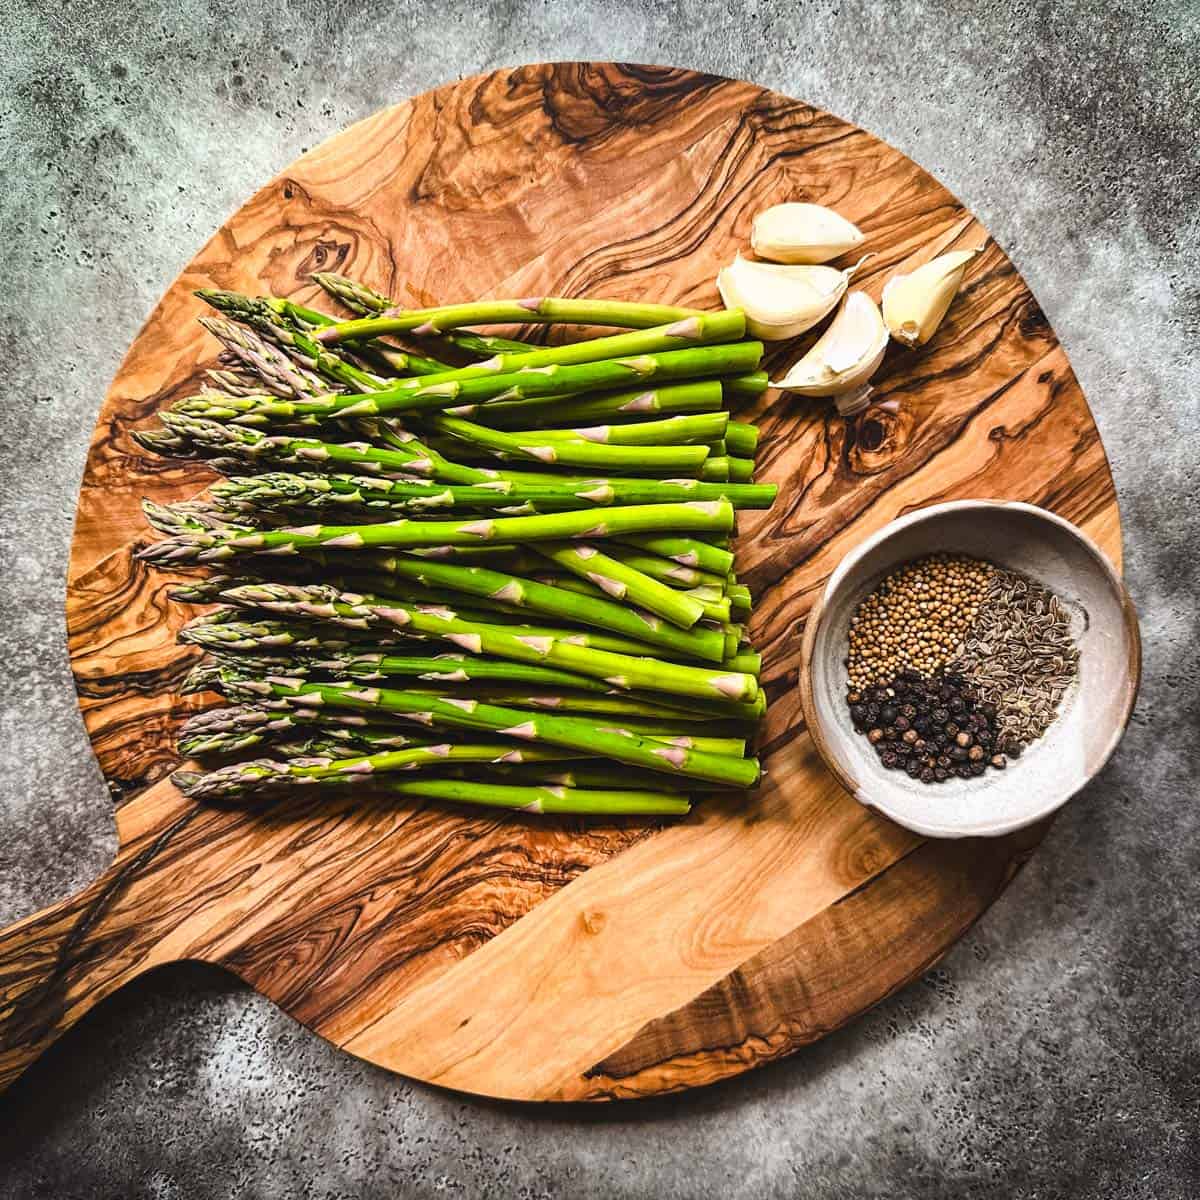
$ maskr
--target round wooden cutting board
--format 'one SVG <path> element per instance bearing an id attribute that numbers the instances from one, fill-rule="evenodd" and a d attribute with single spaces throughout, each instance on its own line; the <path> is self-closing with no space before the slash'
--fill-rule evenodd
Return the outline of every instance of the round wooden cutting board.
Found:
<path id="1" fill-rule="evenodd" d="M 197 286 L 275 293 L 329 308 L 309 272 L 343 270 L 413 306 L 485 296 L 593 295 L 718 308 L 714 273 L 746 244 L 753 214 L 785 198 L 827 203 L 860 226 L 874 255 L 855 282 L 877 298 L 886 277 L 947 249 L 980 246 L 987 234 L 950 193 L 890 146 L 822 111 L 745 83 L 664 68 L 576 63 L 527 67 L 460 81 L 377 114 L 307 154 L 237 211 L 174 283 L 130 349 L 101 411 L 80 495 L 68 601 L 72 661 L 88 732 L 119 804 L 120 855 L 93 888 L 0 934 L 0 1085 L 99 999 L 150 966 L 190 957 L 224 965 L 335 1045 L 390 1069 L 470 1093 L 543 1100 L 630 1098 L 705 1084 L 786 1054 L 843 1024 L 927 969 L 1000 894 L 1043 830 L 992 841 L 926 842 L 857 805 L 824 770 L 803 727 L 795 691 L 801 631 L 811 600 L 845 552 L 898 514 L 959 496 L 1015 498 L 1047 506 L 1080 525 L 1119 563 L 1120 531 L 1114 489 L 1097 430 L 1061 347 L 1018 273 L 991 243 L 934 340 L 918 353 L 892 349 L 876 381 L 879 398 L 901 402 L 843 422 L 824 404 L 767 392 L 749 415 L 763 428 L 759 476 L 782 487 L 773 511 L 741 515 L 737 569 L 758 600 L 751 625 L 771 703 L 761 741 L 767 777 L 757 792 L 712 799 L 677 824 L 492 815 L 350 794 L 247 812 L 195 806 L 168 784 L 179 720 L 212 700 L 177 695 L 195 652 L 175 644 L 176 628 L 195 611 L 165 600 L 169 578 L 130 557 L 149 537 L 138 502 L 191 496 L 211 479 L 200 466 L 145 457 L 128 435 L 167 403 L 196 389 L 217 348 L 197 323 Z M 797 349 L 782 345 L 767 366 L 780 371 Z"/>

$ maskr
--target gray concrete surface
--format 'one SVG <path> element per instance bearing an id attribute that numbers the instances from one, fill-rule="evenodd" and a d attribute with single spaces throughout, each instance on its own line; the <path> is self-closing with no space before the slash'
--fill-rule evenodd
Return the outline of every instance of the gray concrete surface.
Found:
<path id="1" fill-rule="evenodd" d="M 1128 574 L 1144 620 L 1147 676 L 1133 724 L 1114 762 L 1060 820 L 1028 871 L 936 971 L 849 1029 L 785 1063 L 706 1093 L 610 1111 L 537 1111 L 466 1100 L 411 1084 L 341 1055 L 223 976 L 200 968 L 166 969 L 107 1002 L 0 1102 L 0 1195 L 7 1197 L 580 1197 L 1079 1197 L 1189 1200 L 1200 1194 L 1200 840 L 1196 617 L 1200 525 L 1196 430 L 1200 404 L 1197 190 L 1200 185 L 1200 7 L 1192 0 L 999 4 L 940 0 L 697 3 L 602 0 L 419 5 L 92 2 L 69 6 L 0 0 L 0 209 L 5 367 L 0 426 L 0 656 L 4 685 L 0 739 L 0 923 L 17 918 L 89 882 L 115 849 L 108 803 L 78 719 L 63 646 L 62 583 L 78 479 L 98 400 L 124 349 L 163 288 L 228 211 L 302 150 L 377 107 L 459 75 L 536 59 L 599 57 L 686 65 L 750 79 L 817 103 L 875 131 L 933 171 L 984 220 L 1026 275 L 1064 341 L 1097 415 L 1113 464 L 1125 518 Z"/>

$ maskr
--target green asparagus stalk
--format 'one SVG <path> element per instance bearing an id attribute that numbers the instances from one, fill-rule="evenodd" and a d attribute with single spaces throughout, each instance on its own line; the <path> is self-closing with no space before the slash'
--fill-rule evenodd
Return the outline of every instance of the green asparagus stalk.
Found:
<path id="1" fill-rule="evenodd" d="M 370 555 L 366 565 L 379 574 L 432 587 L 439 587 L 500 602 L 509 606 L 613 632 L 680 655 L 718 663 L 724 658 L 724 638 L 708 630 L 692 630 L 665 612 L 659 612 L 660 598 L 638 588 L 636 596 L 626 592 L 620 596 L 649 610 L 645 613 L 613 601 L 614 591 L 603 597 L 579 597 L 533 580 L 482 567 L 429 561 L 402 556 Z M 673 614 L 697 613 L 692 625 L 703 613 L 699 605 L 684 600 L 671 610 Z M 664 626 L 656 617 L 661 616 L 673 621 L 680 629 Z M 671 589 L 655 585 L 675 599 L 681 595 Z M 659 608 L 642 602 L 651 598 Z"/>
<path id="2" fill-rule="evenodd" d="M 190 717 L 181 728 L 178 743 L 179 752 L 184 756 L 197 758 L 239 752 L 289 734 L 308 731 L 307 714 L 288 708 L 268 709 L 246 704 L 207 710 Z M 320 732 L 324 743 L 341 742 L 348 756 L 422 744 L 426 739 L 416 738 L 398 727 L 371 724 L 360 718 L 361 724 L 339 725 L 326 722 Z"/>
<path id="3" fill-rule="evenodd" d="M 336 352 L 323 346 L 311 336 L 305 325 L 322 327 L 337 324 L 336 320 L 288 301 L 268 297 L 252 298 L 233 292 L 214 289 L 198 289 L 195 294 L 230 319 L 251 327 L 264 339 L 278 346 L 308 370 L 353 390 L 377 390 L 383 382 L 380 378 L 355 367 Z M 382 354 L 384 362 L 391 371 L 402 374 L 420 375 L 438 373 L 455 369 L 447 364 L 410 353 L 378 345 L 370 348 L 372 353 Z"/>
<path id="4" fill-rule="evenodd" d="M 699 310 L 651 304 L 539 297 L 526 299 L 484 301 L 405 311 L 344 322 L 321 331 L 321 340 L 327 344 L 360 339 L 407 333 L 419 336 L 431 335 L 466 326 L 500 324 L 557 323 L 642 329 L 714 315 Z"/>
<path id="5" fill-rule="evenodd" d="M 550 636 L 531 635 L 461 619 L 452 609 L 435 609 L 374 597 L 335 593 L 333 589 L 301 588 L 268 584 L 228 592 L 229 599 L 254 604 L 273 612 L 332 620 L 387 623 L 405 630 L 447 640 L 473 654 L 485 654 L 509 660 L 550 666 L 602 680 L 620 688 L 659 691 L 705 699 L 720 699 L 746 702 L 755 700 L 758 688 L 753 676 L 679 664 L 658 659 L 604 651 Z"/>
<path id="6" fill-rule="evenodd" d="M 754 464 L 753 459 L 744 459 L 727 456 L 711 456 L 699 467 L 699 477 L 709 482 L 725 481 L 745 483 L 753 480 Z"/>
<path id="7" fill-rule="evenodd" d="M 418 511 L 442 508 L 494 508 L 529 502 L 541 509 L 636 504 L 728 499 L 734 508 L 769 508 L 776 494 L 775 485 L 740 485 L 736 488 L 725 488 L 690 480 L 681 481 L 602 477 L 579 481 L 550 478 L 548 483 L 536 484 L 501 479 L 475 485 L 445 485 L 429 482 L 383 480 L 369 476 L 300 474 L 275 472 L 220 480 L 210 487 L 211 494 L 223 506 L 249 510 L 350 506 L 390 508 L 396 511 Z"/>
<path id="8" fill-rule="evenodd" d="M 768 374 L 760 369 L 742 374 L 731 374 L 721 380 L 726 399 L 736 402 L 740 400 L 753 399 L 765 392 L 769 384 Z"/>
<path id="9" fill-rule="evenodd" d="M 733 569 L 733 556 L 731 552 L 699 539 L 680 536 L 672 533 L 615 534 L 614 536 L 621 542 L 674 561 L 724 578 Z"/>
<path id="10" fill-rule="evenodd" d="M 364 316 L 382 313 L 397 306 L 392 300 L 349 278 L 332 273 L 315 273 L 311 276 L 329 294 L 354 311 Z M 461 349 L 486 355 L 512 351 L 532 350 L 538 348 L 530 343 L 461 330 L 444 331 L 438 336 Z"/>
<path id="11" fill-rule="evenodd" d="M 700 380 L 651 388 L 592 394 L 565 399 L 558 397 L 508 401 L 493 401 L 481 404 L 460 406 L 446 410 L 450 415 L 467 417 L 496 428 L 516 428 L 531 422 L 559 425 L 610 418 L 625 419 L 650 415 L 713 412 L 720 410 L 723 400 L 722 386 L 718 380 Z"/>
<path id="12" fill-rule="evenodd" d="M 727 500 L 613 507 L 598 511 L 572 511 L 525 517 L 507 517 L 462 521 L 422 521 L 407 519 L 373 525 L 319 525 L 241 532 L 213 530 L 182 533 L 141 549 L 138 558 L 154 563 L 221 561 L 247 553 L 291 554 L 310 549 L 362 550 L 455 545 L 477 545 L 481 542 L 542 541 L 570 538 L 616 538 L 644 532 L 667 530 L 729 530 L 733 525 L 733 509 Z M 715 555 L 728 553 L 708 547 Z"/>
<path id="13" fill-rule="evenodd" d="M 430 428 L 500 457 L 585 469 L 646 470 L 689 472 L 701 468 L 709 454 L 707 446 L 690 444 L 650 445 L 628 444 L 584 437 L 566 438 L 540 432 L 528 436 L 496 430 L 456 417 L 436 413 L 427 420 Z"/>
<path id="14" fill-rule="evenodd" d="M 667 417 L 661 420 L 636 421 L 624 424 L 586 426 L 563 429 L 543 429 L 514 431 L 507 434 L 524 445 L 566 442 L 583 440 L 609 445 L 638 446 L 647 447 L 710 444 L 713 438 L 720 437 L 728 422 L 728 414 L 723 411 Z"/>
<path id="15" fill-rule="evenodd" d="M 194 294 L 231 320 L 249 326 L 263 338 L 277 346 L 309 371 L 342 386 L 359 392 L 377 390 L 384 385 L 384 380 L 354 366 L 287 321 L 267 303 L 234 292 L 215 289 L 199 289 Z"/>
<path id="16" fill-rule="evenodd" d="M 731 619 L 732 608 L 728 599 L 716 588 L 705 586 L 691 589 L 680 589 L 680 594 L 700 604 L 702 617 L 716 622 L 727 622 Z M 532 577 L 538 582 L 545 583 L 559 589 L 575 592 L 583 596 L 602 597 L 606 594 L 603 589 L 586 579 L 568 575 L 537 574 Z"/>
<path id="17" fill-rule="evenodd" d="M 565 365 L 523 366 L 506 374 L 484 373 L 484 363 L 449 373 L 393 382 L 386 390 L 299 399 L 258 402 L 248 398 L 225 397 L 222 404 L 206 404 L 203 395 L 190 398 L 182 411 L 251 425 L 310 417 L 316 420 L 433 411 L 491 400 L 515 400 L 541 396 L 572 396 L 585 391 L 626 387 L 662 381 L 691 379 L 753 368 L 762 354 L 761 342 L 729 342 L 722 344 L 701 344 L 689 348 L 584 361 Z M 545 352 L 564 352 L 575 347 L 595 347 L 603 338 Z"/>
<path id="18" fill-rule="evenodd" d="M 690 812 L 690 797 L 672 792 L 652 791 L 576 789 L 558 786 L 519 786 L 450 779 L 397 779 L 389 777 L 379 781 L 378 787 L 390 794 L 516 810 L 524 813 L 605 816 L 682 816 Z"/>
<path id="19" fill-rule="evenodd" d="M 284 699 L 300 707 L 347 708 L 357 711 L 388 713 L 427 725 L 441 725 L 453 728 L 492 731 L 506 737 L 564 747 L 677 776 L 740 787 L 751 787 L 759 777 L 758 760 L 715 754 L 646 737 L 621 726 L 605 726 L 582 718 L 562 717 L 467 701 L 454 702 L 418 693 L 367 687 L 351 682 L 320 683 L 300 681 L 242 679 L 230 672 L 222 672 L 217 684 L 231 699 L 253 701 L 265 697 Z"/>
<path id="20" fill-rule="evenodd" d="M 730 421 L 725 432 L 726 452 L 730 455 L 753 459 L 757 447 L 759 438 L 758 428 L 752 424 L 734 421 Z"/>
<path id="21" fill-rule="evenodd" d="M 253 374 L 262 381 L 263 388 L 277 396 L 301 398 L 321 393 L 325 390 L 320 377 L 291 361 L 286 355 L 252 331 L 227 320 L 211 318 L 200 318 L 200 324 L 215 337 Z M 261 396 L 238 397 L 244 407 L 253 408 L 259 403 L 268 403 Z"/>
<path id="22" fill-rule="evenodd" d="M 648 576 L 591 544 L 558 541 L 535 544 L 535 548 L 558 566 L 597 586 L 610 596 L 627 601 L 661 617 L 684 629 L 690 629 L 704 614 L 704 605 L 679 591 Z"/>
<path id="23" fill-rule="evenodd" d="M 441 743 L 380 752 L 374 754 L 329 760 L 313 758 L 285 762 L 263 759 L 229 764 L 202 775 L 179 771 L 171 778 L 188 797 L 206 801 L 222 800 L 255 791 L 322 782 L 366 782 L 364 777 L 425 768 L 441 768 L 464 762 L 558 762 L 572 757 L 574 751 L 542 746 L 513 748 L 512 743 L 494 742 L 457 744 Z"/>
<path id="24" fill-rule="evenodd" d="M 726 593 L 733 611 L 747 614 L 752 611 L 753 603 L 752 596 L 748 587 L 737 583 L 726 585 Z"/>

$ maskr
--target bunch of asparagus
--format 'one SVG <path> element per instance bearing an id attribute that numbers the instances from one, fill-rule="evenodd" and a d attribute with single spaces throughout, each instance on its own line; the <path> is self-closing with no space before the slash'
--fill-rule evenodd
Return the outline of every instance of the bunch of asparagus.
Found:
<path id="1" fill-rule="evenodd" d="M 166 457 L 202 457 L 223 476 L 198 500 L 144 507 L 150 524 L 167 536 L 139 552 L 144 561 L 175 571 L 215 564 L 218 571 L 173 588 L 175 600 L 218 605 L 187 623 L 180 639 L 208 651 L 186 685 L 227 701 L 186 721 L 178 746 L 211 769 L 176 773 L 176 784 L 196 798 L 225 799 L 366 781 L 388 793 L 541 812 L 679 814 L 708 789 L 752 787 L 760 771 L 746 744 L 765 709 L 757 655 L 744 638 L 751 593 L 735 577 L 729 541 L 737 508 L 769 508 L 776 488 L 752 482 L 757 429 L 730 418 L 727 403 L 764 390 L 760 342 L 744 340 L 744 315 L 619 302 L 546 298 L 486 301 L 410 311 L 347 277 L 317 274 L 317 283 L 356 315 L 346 320 L 284 299 L 211 291 L 197 293 L 220 314 L 202 321 L 224 348 L 203 389 L 161 413 L 161 428 L 134 433 L 142 448 Z M 551 346 L 478 332 L 495 325 L 611 326 L 622 331 Z"/>

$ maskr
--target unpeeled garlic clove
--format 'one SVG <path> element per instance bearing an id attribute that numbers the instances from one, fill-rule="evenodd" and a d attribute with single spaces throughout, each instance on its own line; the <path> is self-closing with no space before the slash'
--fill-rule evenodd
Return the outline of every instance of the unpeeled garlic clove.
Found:
<path id="1" fill-rule="evenodd" d="M 876 304 L 864 292 L 852 292 L 845 299 L 830 326 L 806 354 L 773 386 L 809 396 L 840 396 L 863 388 L 882 362 L 888 341 L 888 331 Z"/>
<path id="2" fill-rule="evenodd" d="M 727 308 L 740 308 L 745 312 L 747 332 L 753 337 L 769 341 L 792 338 L 813 327 L 837 306 L 860 263 L 846 270 L 814 265 L 783 265 L 746 260 L 739 254 L 733 263 L 719 272 L 716 285 Z"/>
<path id="3" fill-rule="evenodd" d="M 864 236 L 856 226 L 832 210 L 817 204 L 790 202 L 768 208 L 756 217 L 752 225 L 751 244 L 758 256 L 780 263 L 795 264 L 816 264 L 823 263 L 863 244 Z"/>
<path id="4" fill-rule="evenodd" d="M 982 251 L 982 247 L 974 250 L 948 252 L 919 267 L 909 274 L 896 275 L 886 283 L 882 293 L 882 307 L 885 322 L 893 337 L 899 342 L 910 347 L 922 345 L 931 338 L 943 319 L 961 284 L 967 265 Z"/>

